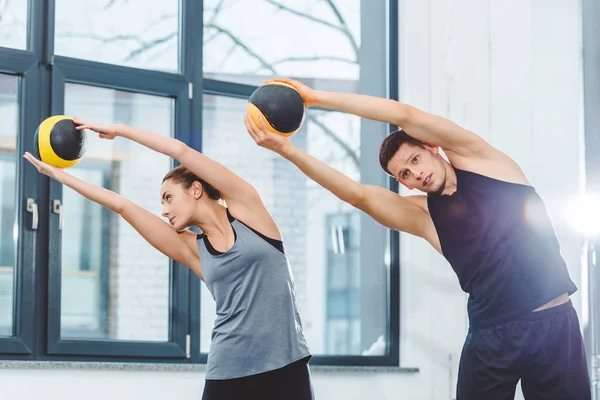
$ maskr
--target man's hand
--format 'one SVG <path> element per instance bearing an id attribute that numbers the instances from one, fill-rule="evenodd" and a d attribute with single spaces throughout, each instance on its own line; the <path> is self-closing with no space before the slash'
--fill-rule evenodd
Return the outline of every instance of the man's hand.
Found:
<path id="1" fill-rule="evenodd" d="M 318 105 L 318 91 L 309 87 L 306 85 L 296 80 L 285 78 L 276 78 L 265 82 L 265 84 L 276 82 L 279 82 L 287 84 L 295 88 L 300 93 L 304 100 L 307 107 L 316 106 Z"/>

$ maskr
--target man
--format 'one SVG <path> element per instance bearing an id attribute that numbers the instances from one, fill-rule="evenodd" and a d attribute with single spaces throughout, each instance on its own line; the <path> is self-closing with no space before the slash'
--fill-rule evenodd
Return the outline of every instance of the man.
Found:
<path id="1" fill-rule="evenodd" d="M 314 90 L 295 80 L 277 79 L 293 86 L 301 93 L 307 105 L 340 111 L 402 127 L 382 142 L 379 158 L 382 168 L 409 189 L 418 189 L 427 195 L 401 196 L 382 187 L 360 184 L 295 147 L 284 137 L 267 131 L 264 121 L 258 126 L 246 115 L 246 128 L 257 144 L 281 155 L 293 163 L 309 177 L 341 199 L 366 213 L 386 227 L 422 237 L 447 259 L 456 273 L 462 289 L 468 294 L 469 332 L 462 350 L 457 389 L 457 400 L 488 400 L 513 398 L 519 379 L 526 399 L 562 399 L 583 400 L 592 399 L 584 347 L 577 315 L 569 298 L 577 289 L 569 276 L 552 224 L 542 201 L 515 161 L 489 144 L 484 139 L 448 120 L 396 101 L 362 95 L 337 93 Z M 449 162 L 440 155 L 439 148 L 443 149 Z"/>

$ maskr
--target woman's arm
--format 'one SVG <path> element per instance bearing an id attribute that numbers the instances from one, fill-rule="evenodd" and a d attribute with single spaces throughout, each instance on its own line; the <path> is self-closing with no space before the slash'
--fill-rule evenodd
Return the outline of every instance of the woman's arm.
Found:
<path id="1" fill-rule="evenodd" d="M 258 194 L 254 187 L 226 167 L 203 154 L 191 148 L 179 140 L 149 131 L 121 124 L 110 125 L 90 123 L 75 119 L 75 123 L 79 125 L 78 129 L 89 129 L 99 133 L 101 138 L 112 139 L 117 136 L 123 137 L 136 142 L 150 149 L 173 158 L 218 190 L 230 206 L 230 202 L 247 203 L 251 201 L 256 202 Z"/>
<path id="2" fill-rule="evenodd" d="M 69 187 L 88 199 L 101 205 L 119 214 L 156 249 L 168 257 L 186 266 L 202 277 L 199 256 L 195 245 L 196 235 L 191 232 L 186 232 L 179 234 L 165 221 L 117 193 L 96 185 L 91 184 L 75 177 L 60 169 L 48 165 L 37 159 L 27 152 L 24 157 L 29 161 L 42 173 Z"/>
<path id="3" fill-rule="evenodd" d="M 276 239 L 281 239 L 280 232 L 275 222 L 265 206 L 258 192 L 253 186 L 224 166 L 201 153 L 191 148 L 181 141 L 149 131 L 136 128 L 121 124 L 112 125 L 96 124 L 82 121 L 75 118 L 74 122 L 78 125 L 78 129 L 89 129 L 98 133 L 101 138 L 110 139 L 120 136 L 134 141 L 146 147 L 175 159 L 199 177 L 218 190 L 235 216 L 266 236 Z"/>

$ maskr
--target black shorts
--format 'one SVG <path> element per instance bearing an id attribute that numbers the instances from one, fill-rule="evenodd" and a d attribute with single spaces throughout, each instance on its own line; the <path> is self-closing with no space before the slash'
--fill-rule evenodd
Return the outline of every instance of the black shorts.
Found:
<path id="1" fill-rule="evenodd" d="M 309 358 L 305 358 L 279 369 L 245 377 L 225 380 L 206 380 L 202 400 L 252 400 L 256 399 L 265 400 L 313 400 L 314 397 L 308 362 Z"/>
<path id="2" fill-rule="evenodd" d="M 537 312 L 532 312 L 526 316 L 497 325 L 473 331 L 467 336 L 461 356 L 457 389 L 457 400 L 502 400 L 514 398 L 517 383 L 521 379 L 521 387 L 526 400 L 591 400 L 590 382 L 583 340 L 576 311 L 570 301 L 564 304 Z"/>

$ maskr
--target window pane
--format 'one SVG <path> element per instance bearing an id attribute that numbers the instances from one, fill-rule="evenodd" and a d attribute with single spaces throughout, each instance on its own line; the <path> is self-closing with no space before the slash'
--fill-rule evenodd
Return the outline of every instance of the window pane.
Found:
<path id="1" fill-rule="evenodd" d="M 167 341 L 169 332 L 170 260 L 152 247 L 124 220 L 108 210 L 84 198 L 65 186 L 63 192 L 62 270 L 61 333 L 62 338 L 96 338 L 122 340 L 142 340 Z M 88 150 L 81 162 L 68 171 L 86 181 L 115 191 L 157 215 L 161 213 L 159 194 L 162 178 L 171 167 L 171 159 L 132 142 L 118 138 L 112 141 L 99 139 L 97 134 L 88 131 Z M 65 91 L 65 113 L 101 123 L 122 123 L 169 135 L 173 133 L 173 100 L 165 98 L 67 83 Z"/>
<path id="2" fill-rule="evenodd" d="M 365 216 L 307 178 L 293 164 L 276 154 L 257 146 L 245 130 L 242 121 L 247 102 L 242 99 L 205 95 L 203 121 L 203 152 L 228 167 L 255 186 L 281 229 L 296 284 L 296 292 L 307 339 L 313 354 L 362 354 L 381 336 L 386 339 L 388 298 L 387 291 L 387 267 L 384 260 L 386 229 L 379 225 L 366 222 Z M 310 110 L 305 125 L 292 139 L 295 145 L 359 182 L 364 171 L 372 175 L 385 175 L 377 166 L 376 154 L 368 153 L 372 163 L 362 162 L 361 119 L 347 114 Z M 206 353 L 210 344 L 210 334 L 215 316 L 213 299 L 202 284 L 201 333 L 201 350 Z M 344 335 L 344 342 L 340 344 L 341 331 Z M 380 243 L 374 237 L 381 237 Z"/>
<path id="3" fill-rule="evenodd" d="M 0 131 L 0 271 L 0 336 L 12 336 L 14 320 L 14 275 L 16 264 L 16 242 L 18 235 L 16 223 L 16 210 L 15 206 L 16 196 L 16 160 L 15 153 L 18 128 L 18 77 L 0 74 L 0 119 L 3 123 L 3 127 Z"/>
<path id="4" fill-rule="evenodd" d="M 0 3 L 0 47 L 7 47 L 21 49 L 26 49 L 27 45 L 27 26 L 28 4 L 28 0 L 5 0 Z"/>
<path id="5" fill-rule="evenodd" d="M 109 0 L 95 1 L 67 0 L 56 0 L 55 52 L 60 55 L 108 63 L 155 70 L 179 71 L 179 1 L 138 0 L 118 1 Z"/>
<path id="6" fill-rule="evenodd" d="M 357 80 L 359 76 L 359 51 L 361 39 L 361 0 L 341 0 L 320 2 L 300 0 L 276 1 L 250 0 L 239 1 L 231 0 L 204 0 L 204 46 L 203 67 L 205 77 L 251 84 L 260 84 L 267 78 L 274 76 L 289 76 L 343 80 Z M 379 40 L 383 40 L 386 27 L 384 23 L 378 25 Z"/>

